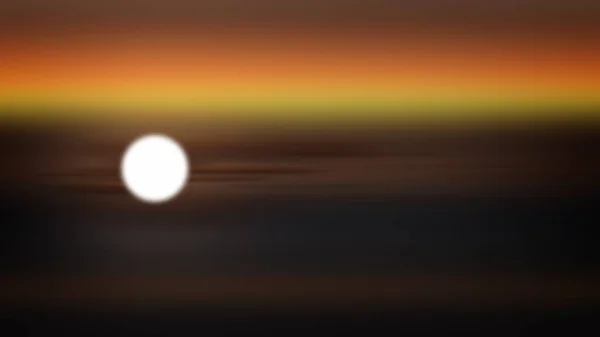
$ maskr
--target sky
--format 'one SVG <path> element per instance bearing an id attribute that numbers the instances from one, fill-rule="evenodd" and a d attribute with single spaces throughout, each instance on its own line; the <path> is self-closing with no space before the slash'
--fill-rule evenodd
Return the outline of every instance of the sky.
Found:
<path id="1" fill-rule="evenodd" d="M 402 122 L 406 120 L 460 120 L 478 118 L 508 119 L 565 117 L 565 111 L 569 111 L 569 119 L 597 120 L 597 114 L 588 112 L 600 106 L 600 48 L 593 18 L 600 10 L 588 2 L 570 2 L 568 6 L 550 2 L 538 7 L 527 1 L 509 5 L 478 1 L 443 2 L 403 2 L 379 1 L 365 8 L 349 1 L 307 2 L 305 10 L 298 10 L 293 2 L 278 4 L 263 1 L 231 2 L 228 6 L 207 1 L 195 3 L 180 1 L 172 3 L 159 2 L 142 8 L 132 2 L 80 3 L 54 1 L 51 5 L 6 3 L 0 36 L 0 96 L 1 116 L 17 117 L 32 114 L 39 119 L 53 118 L 58 114 L 81 120 L 100 115 L 121 120 L 143 116 L 194 117 L 209 119 L 282 120 L 291 122 L 328 123 Z"/>

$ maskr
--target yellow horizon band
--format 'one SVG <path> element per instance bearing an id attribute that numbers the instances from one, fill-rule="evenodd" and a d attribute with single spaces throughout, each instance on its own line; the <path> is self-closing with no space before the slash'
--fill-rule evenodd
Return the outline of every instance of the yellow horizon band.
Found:
<path id="1" fill-rule="evenodd" d="M 597 90 L 570 92 L 565 91 L 532 93 L 514 92 L 429 92 L 389 91 L 368 92 L 364 91 L 338 92 L 239 92 L 217 93 L 188 91 L 184 92 L 112 92 L 104 91 L 71 93 L 46 91 L 0 92 L 0 117 L 51 120 L 57 118 L 134 118 L 147 116 L 171 118 L 194 118 L 214 120 L 239 118 L 249 121 L 253 120 L 258 122 L 281 121 L 345 123 L 425 121 L 516 120 L 543 120 L 548 119 L 600 121 L 600 94 Z"/>

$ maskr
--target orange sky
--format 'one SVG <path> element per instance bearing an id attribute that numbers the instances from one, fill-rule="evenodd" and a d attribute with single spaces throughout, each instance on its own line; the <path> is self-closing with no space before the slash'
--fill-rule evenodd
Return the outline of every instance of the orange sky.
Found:
<path id="1" fill-rule="evenodd" d="M 404 98 L 420 100 L 442 100 L 453 97 L 464 101 L 489 96 L 501 100 L 510 100 L 516 97 L 533 97 L 538 100 L 561 98 L 569 100 L 592 100 L 596 105 L 600 90 L 600 45 L 588 39 L 571 39 L 498 36 L 491 38 L 483 36 L 404 35 L 284 34 L 261 35 L 251 33 L 223 34 L 214 32 L 210 34 L 183 35 L 153 34 L 85 34 L 53 37 L 31 36 L 5 36 L 0 38 L 0 102 L 6 104 L 28 101 L 50 102 L 56 98 L 63 102 L 80 100 L 92 104 L 93 96 L 109 102 L 125 98 L 142 105 L 143 101 L 166 97 L 174 101 L 211 99 L 224 102 L 254 96 L 267 100 L 284 97 L 307 101 L 314 97 L 332 97 L 367 100 Z"/>
<path id="2" fill-rule="evenodd" d="M 56 38 L 0 39 L 0 61 L 3 65 L 0 76 L 3 87 L 66 84 L 128 83 L 133 84 L 147 83 L 218 84 L 225 83 L 249 85 L 264 83 L 352 83 L 357 84 L 364 81 L 395 85 L 405 83 L 506 83 L 539 87 L 565 85 L 587 88 L 600 84 L 600 45 L 584 41 L 571 40 L 501 39 L 402 36 L 381 38 L 365 36 L 298 36 L 271 38 L 263 36 L 214 35 L 190 37 L 128 35 L 114 36 L 91 36 Z"/>

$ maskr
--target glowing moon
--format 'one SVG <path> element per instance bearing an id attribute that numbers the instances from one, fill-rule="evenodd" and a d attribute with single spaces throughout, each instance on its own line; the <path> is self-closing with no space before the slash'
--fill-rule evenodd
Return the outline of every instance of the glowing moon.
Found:
<path id="1" fill-rule="evenodd" d="M 167 136 L 159 134 L 149 134 L 141 137 L 132 142 L 127 148 L 122 158 L 121 165 L 121 177 L 126 187 L 132 195 L 143 202 L 152 203 L 161 203 L 171 200 L 180 193 L 187 183 L 189 172 L 189 161 L 183 148 L 174 140 Z"/>

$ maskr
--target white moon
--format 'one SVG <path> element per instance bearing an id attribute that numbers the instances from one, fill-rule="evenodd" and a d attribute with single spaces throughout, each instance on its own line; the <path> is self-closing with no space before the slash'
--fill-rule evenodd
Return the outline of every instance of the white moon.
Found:
<path id="1" fill-rule="evenodd" d="M 126 187 L 132 195 L 143 202 L 152 203 L 162 203 L 170 200 L 180 193 L 187 183 L 189 172 L 189 161 L 183 148 L 174 140 L 167 136 L 159 134 L 149 134 L 141 137 L 133 141 L 127 148 L 122 158 L 121 165 L 121 177 Z"/>

